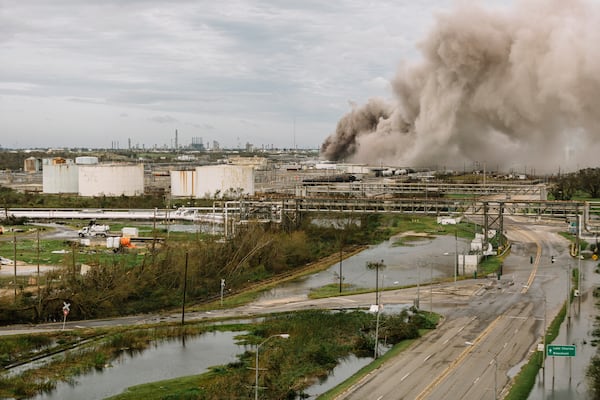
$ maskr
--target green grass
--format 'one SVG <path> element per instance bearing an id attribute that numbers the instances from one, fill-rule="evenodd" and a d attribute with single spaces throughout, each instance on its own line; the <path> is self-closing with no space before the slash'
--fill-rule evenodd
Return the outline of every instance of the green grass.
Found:
<path id="1" fill-rule="evenodd" d="M 497 273 L 504 260 L 504 257 L 494 256 L 487 256 L 479 265 L 478 269 L 478 273 L 483 277 L 493 273 Z"/>
<path id="2" fill-rule="evenodd" d="M 200 398 L 201 388 L 203 384 L 207 384 L 219 372 L 210 372 L 201 376 L 196 375 L 178 378 L 134 386 L 129 388 L 122 394 L 111 397 L 107 399 L 114 400 L 137 399 L 153 400 L 170 399 L 193 399 Z"/>

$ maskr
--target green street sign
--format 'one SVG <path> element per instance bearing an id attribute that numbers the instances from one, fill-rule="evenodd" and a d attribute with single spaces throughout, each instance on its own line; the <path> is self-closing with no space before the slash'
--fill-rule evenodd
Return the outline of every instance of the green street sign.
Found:
<path id="1" fill-rule="evenodd" d="M 549 357 L 574 357 L 576 354 L 576 346 L 572 345 L 547 345 L 546 351 L 547 349 L 546 355 Z"/>

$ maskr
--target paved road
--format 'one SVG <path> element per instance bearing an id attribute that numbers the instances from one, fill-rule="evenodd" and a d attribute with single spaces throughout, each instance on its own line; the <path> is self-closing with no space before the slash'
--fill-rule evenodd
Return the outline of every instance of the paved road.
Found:
<path id="1" fill-rule="evenodd" d="M 509 238 L 514 242 L 512 254 L 505 262 L 503 279 L 483 279 L 462 281 L 434 286 L 432 291 L 420 289 L 421 305 L 432 304 L 433 310 L 445 316 L 439 327 L 409 349 L 383 366 L 342 395 L 337 399 L 471 399 L 494 398 L 501 395 L 521 365 L 540 342 L 544 326 L 552 320 L 566 297 L 566 267 L 570 261 L 566 240 L 553 233 L 561 227 L 537 225 L 531 221 L 515 221 L 506 225 Z M 316 300 L 307 300 L 301 297 L 261 301 L 234 309 L 186 314 L 186 321 L 226 316 L 241 317 L 259 314 L 310 308 L 367 308 L 373 301 L 373 293 Z M 67 328 L 125 325 L 181 320 L 180 313 L 167 315 L 150 315 L 104 320 L 67 322 Z M 411 304 L 417 297 L 416 288 L 385 291 L 382 297 L 382 304 Z M 0 334 L 10 334 L 43 330 L 60 329 L 61 323 L 34 326 L 17 326 L 0 329 Z M 557 262 L 550 262 L 553 254 Z M 429 292 L 433 297 L 429 303 Z"/>
<path id="2" fill-rule="evenodd" d="M 544 327 L 557 313 L 561 303 L 566 299 L 566 287 L 561 283 L 565 266 L 562 262 L 568 259 L 566 240 L 554 234 L 557 228 L 533 224 L 529 221 L 513 221 L 507 232 L 511 240 L 515 241 L 515 254 L 510 256 L 504 266 L 504 275 L 501 280 L 489 280 L 490 285 L 476 292 L 464 306 L 434 299 L 434 311 L 442 313 L 445 317 L 439 328 L 429 334 L 421 341 L 341 395 L 336 399 L 467 399 L 500 398 L 507 389 L 511 380 L 541 340 Z M 564 293 L 565 297 L 551 295 L 546 302 L 544 293 Z M 551 263 L 551 255 L 555 255 L 557 262 Z"/>

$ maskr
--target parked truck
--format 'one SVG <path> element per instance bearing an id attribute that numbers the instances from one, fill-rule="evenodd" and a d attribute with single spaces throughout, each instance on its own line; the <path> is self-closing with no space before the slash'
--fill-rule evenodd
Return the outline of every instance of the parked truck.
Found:
<path id="1" fill-rule="evenodd" d="M 80 237 L 97 237 L 95 236 L 106 237 L 108 234 L 110 229 L 109 225 L 90 224 L 90 225 L 84 227 L 77 232 Z"/>

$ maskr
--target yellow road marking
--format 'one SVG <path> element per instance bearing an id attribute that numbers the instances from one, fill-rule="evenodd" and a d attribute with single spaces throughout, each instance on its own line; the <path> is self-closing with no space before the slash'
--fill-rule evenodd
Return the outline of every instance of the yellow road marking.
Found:
<path id="1" fill-rule="evenodd" d="M 477 345 L 481 341 L 492 331 L 494 327 L 503 316 L 500 315 L 464 350 L 447 368 L 418 395 L 414 400 L 419 400 L 423 399 L 431 393 L 435 387 L 441 383 L 453 370 L 457 368 Z"/>
<path id="2" fill-rule="evenodd" d="M 535 243 L 537 248 L 535 261 L 534 262 L 533 268 L 530 274 L 526 286 L 522 287 L 521 293 L 524 294 L 526 293 L 533 282 L 535 278 L 541 257 L 541 246 L 539 242 L 529 234 L 525 231 L 517 228 L 516 230 Z"/>

